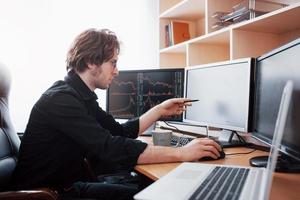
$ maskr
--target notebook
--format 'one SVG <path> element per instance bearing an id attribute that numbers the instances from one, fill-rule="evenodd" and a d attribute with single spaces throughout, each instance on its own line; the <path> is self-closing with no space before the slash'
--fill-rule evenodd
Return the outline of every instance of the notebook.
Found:
<path id="1" fill-rule="evenodd" d="M 180 165 L 169 173 L 152 184 L 134 196 L 135 200 L 157 200 L 162 199 L 166 200 L 207 199 L 226 199 L 265 200 L 269 199 L 270 189 L 271 191 L 272 176 L 276 165 L 279 148 L 283 134 L 288 112 L 290 101 L 292 95 L 293 85 L 292 81 L 288 81 L 284 88 L 275 127 L 274 134 L 270 151 L 268 163 L 266 168 L 260 168 L 237 166 L 206 164 L 185 162 Z"/>

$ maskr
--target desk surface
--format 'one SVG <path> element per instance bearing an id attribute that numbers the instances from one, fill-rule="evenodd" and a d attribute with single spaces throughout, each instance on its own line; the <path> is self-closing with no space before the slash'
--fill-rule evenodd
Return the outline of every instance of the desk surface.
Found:
<path id="1" fill-rule="evenodd" d="M 300 173 L 275 173 L 273 179 L 270 200 L 293 200 L 300 199 Z M 178 166 L 181 163 L 166 163 L 162 164 L 158 164 L 136 165 L 135 170 L 144 175 L 153 180 L 157 180 Z M 214 161 L 201 161 L 204 163 L 218 164 L 225 165 L 232 165 L 249 166 L 249 159 L 252 157 L 259 156 L 268 155 L 268 152 L 264 152 L 259 150 L 257 150 L 249 154 L 227 155 L 225 159 L 222 159 Z M 241 147 L 236 148 L 228 148 L 224 149 L 226 154 L 237 153 L 246 153 L 252 150 L 247 148 Z M 152 139 L 150 138 L 141 138 L 142 141 L 148 142 Z"/>

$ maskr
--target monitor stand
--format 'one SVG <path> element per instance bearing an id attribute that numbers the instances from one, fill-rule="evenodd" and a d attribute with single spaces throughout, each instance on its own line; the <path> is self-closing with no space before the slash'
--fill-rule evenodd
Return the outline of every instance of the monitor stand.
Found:
<path id="1" fill-rule="evenodd" d="M 236 131 L 228 130 L 223 129 L 220 133 L 220 135 L 218 139 L 219 143 L 221 144 L 223 148 L 230 147 L 234 147 L 247 146 L 248 143 L 244 141 L 244 140 Z"/>
<path id="2" fill-rule="evenodd" d="M 278 157 L 278 158 L 275 171 L 280 172 L 300 172 L 300 162 L 285 155 L 282 155 Z M 256 167 L 267 167 L 268 159 L 270 157 L 266 156 L 256 156 L 258 157 L 254 157 L 249 160 L 251 166 Z"/>

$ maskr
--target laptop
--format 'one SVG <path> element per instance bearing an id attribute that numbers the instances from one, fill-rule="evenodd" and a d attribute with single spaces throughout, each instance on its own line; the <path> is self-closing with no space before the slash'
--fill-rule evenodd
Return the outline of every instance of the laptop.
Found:
<path id="1" fill-rule="evenodd" d="M 203 200 L 208 199 L 228 199 L 232 200 L 236 199 L 255 200 L 265 200 L 269 199 L 272 181 L 272 177 L 277 161 L 278 153 L 284 130 L 293 89 L 293 85 L 292 81 L 288 81 L 284 88 L 275 127 L 274 134 L 270 151 L 268 163 L 266 168 L 260 168 L 237 166 L 206 164 L 187 162 L 183 163 L 169 173 L 158 180 L 134 196 L 134 199 L 139 200 L 184 200 L 188 199 L 190 200 L 199 199 Z"/>

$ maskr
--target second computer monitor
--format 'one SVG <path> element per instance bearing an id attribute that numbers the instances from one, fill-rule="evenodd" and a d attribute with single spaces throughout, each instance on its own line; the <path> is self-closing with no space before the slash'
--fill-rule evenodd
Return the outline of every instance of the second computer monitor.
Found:
<path id="1" fill-rule="evenodd" d="M 226 62 L 222 62 L 192 67 L 188 67 L 186 70 L 185 87 L 185 97 L 191 99 L 199 99 L 199 101 L 192 104 L 192 106 L 188 107 L 184 115 L 184 121 L 207 126 L 221 128 L 226 130 L 235 131 L 248 132 L 250 129 L 250 124 L 249 119 L 251 119 L 250 114 L 250 100 L 252 99 L 251 90 L 253 71 L 252 67 L 253 59 L 249 58 L 244 59 L 240 59 Z"/>
<path id="2" fill-rule="evenodd" d="M 140 116 L 154 106 L 168 99 L 178 97 L 183 97 L 184 69 L 178 69 L 163 69 L 141 70 L 126 70 L 120 71 L 118 76 L 114 78 L 107 92 L 107 112 L 119 119 L 128 119 Z M 162 118 L 163 120 L 176 121 L 182 121 L 182 115 L 176 115 L 168 117 Z"/>

